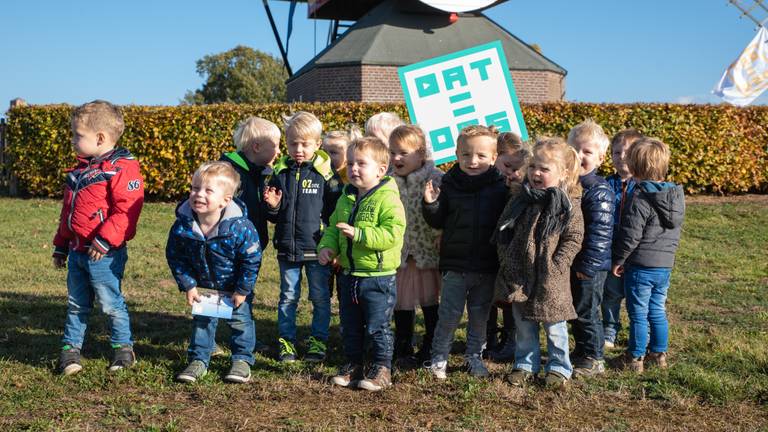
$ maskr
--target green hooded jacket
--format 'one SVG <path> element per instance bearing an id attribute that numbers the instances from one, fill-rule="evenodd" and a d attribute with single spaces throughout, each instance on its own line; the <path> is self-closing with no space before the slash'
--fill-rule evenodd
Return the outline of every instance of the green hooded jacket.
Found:
<path id="1" fill-rule="evenodd" d="M 345 186 L 343 193 L 339 199 L 318 247 L 318 252 L 327 247 L 336 253 L 345 272 L 357 276 L 368 277 L 394 275 L 400 264 L 401 252 L 406 224 L 406 218 L 396 182 L 391 177 L 385 176 L 380 183 L 358 201 L 357 196 L 357 188 L 352 185 Z M 335 225 L 340 222 L 344 222 L 355 227 L 354 239 L 343 236 Z"/>

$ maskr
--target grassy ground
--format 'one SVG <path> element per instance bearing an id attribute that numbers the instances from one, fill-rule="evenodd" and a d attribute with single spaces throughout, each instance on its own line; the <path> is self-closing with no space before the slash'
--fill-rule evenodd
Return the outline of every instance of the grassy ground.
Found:
<path id="1" fill-rule="evenodd" d="M 98 312 L 92 317 L 84 351 L 84 372 L 68 379 L 54 374 L 66 305 L 65 271 L 55 271 L 50 264 L 50 242 L 59 211 L 55 201 L 0 199 L 0 430 L 212 430 L 294 429 L 523 430 L 768 430 L 768 201 L 730 202 L 711 200 L 690 205 L 668 302 L 671 324 L 670 370 L 651 371 L 640 377 L 611 371 L 599 379 L 576 382 L 559 394 L 536 386 L 522 389 L 509 387 L 502 379 L 509 365 L 491 365 L 493 374 L 490 380 L 476 380 L 459 371 L 460 355 L 452 357 L 448 382 L 438 383 L 421 370 L 398 374 L 393 389 L 377 394 L 334 388 L 326 380 L 342 361 L 338 333 L 338 317 L 334 315 L 330 358 L 326 366 L 294 365 L 286 368 L 267 356 L 257 356 L 253 382 L 244 386 L 227 385 L 220 379 L 229 362 L 216 358 L 210 374 L 194 386 L 173 383 L 173 377 L 185 364 L 185 346 L 190 329 L 188 311 L 164 263 L 165 234 L 173 220 L 173 205 L 152 203 L 144 208 L 138 236 L 131 244 L 124 289 L 130 307 L 139 363 L 136 368 L 112 376 L 106 372 L 109 353 L 105 318 Z M 273 345 L 276 338 L 277 269 L 272 248 L 268 249 L 258 285 L 255 312 L 258 338 Z M 299 315 L 300 335 L 307 334 L 310 319 L 309 307 L 303 303 Z M 458 332 L 458 346 L 464 339 L 463 329 Z M 626 331 L 620 334 L 620 343 L 626 342 Z"/>

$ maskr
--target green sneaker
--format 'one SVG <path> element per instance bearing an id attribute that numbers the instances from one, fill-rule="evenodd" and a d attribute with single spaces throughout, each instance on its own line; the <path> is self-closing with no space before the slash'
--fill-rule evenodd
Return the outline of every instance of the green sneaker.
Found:
<path id="1" fill-rule="evenodd" d="M 233 383 L 246 383 L 250 381 L 251 377 L 251 369 L 250 365 L 246 362 L 242 360 L 233 361 L 230 369 L 227 374 L 224 378 L 225 381 Z"/>
<path id="2" fill-rule="evenodd" d="M 279 359 L 280 362 L 292 362 L 296 360 L 297 353 L 295 347 L 293 343 L 283 338 L 279 338 L 278 342 L 280 346 Z"/>
<path id="3" fill-rule="evenodd" d="M 308 349 L 304 359 L 309 362 L 315 363 L 319 363 L 324 361 L 326 357 L 326 344 L 322 341 L 312 336 L 310 336 L 307 343 Z"/>
<path id="4" fill-rule="evenodd" d="M 178 381 L 188 383 L 193 383 L 207 374 L 207 369 L 205 365 L 202 361 L 198 360 L 193 360 L 176 378 Z"/>

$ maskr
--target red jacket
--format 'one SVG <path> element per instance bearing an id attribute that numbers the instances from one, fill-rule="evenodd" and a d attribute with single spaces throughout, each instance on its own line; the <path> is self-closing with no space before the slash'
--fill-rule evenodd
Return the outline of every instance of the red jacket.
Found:
<path id="1" fill-rule="evenodd" d="M 144 198 L 144 183 L 140 173 L 139 164 L 126 149 L 118 147 L 100 157 L 88 158 L 78 157 L 79 164 L 67 174 L 59 226 L 54 239 L 55 250 L 54 255 L 66 255 L 69 249 L 85 252 L 91 244 L 104 254 L 112 248 L 120 247 L 135 236 L 136 228 Z"/>

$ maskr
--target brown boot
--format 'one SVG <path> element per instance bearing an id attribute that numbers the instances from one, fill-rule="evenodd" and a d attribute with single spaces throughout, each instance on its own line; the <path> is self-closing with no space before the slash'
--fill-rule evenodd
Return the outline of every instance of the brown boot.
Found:
<path id="1" fill-rule="evenodd" d="M 340 368 L 339 373 L 330 380 L 332 384 L 344 387 L 356 387 L 359 381 L 364 378 L 364 373 L 363 366 L 358 364 L 348 363 Z"/>
<path id="2" fill-rule="evenodd" d="M 392 385 L 391 378 L 391 372 L 389 368 L 379 365 L 373 365 L 369 371 L 366 378 L 358 383 L 358 388 L 359 388 L 371 391 L 379 391 Z"/>
<path id="3" fill-rule="evenodd" d="M 661 369 L 666 369 L 668 366 L 666 352 L 649 352 L 645 358 L 645 362 L 648 367 L 657 367 Z"/>
<path id="4" fill-rule="evenodd" d="M 644 371 L 643 361 L 643 357 L 637 358 L 633 357 L 631 353 L 625 351 L 622 355 L 616 358 L 611 362 L 611 366 L 615 369 L 622 370 L 627 370 L 635 372 L 639 374 Z"/>

